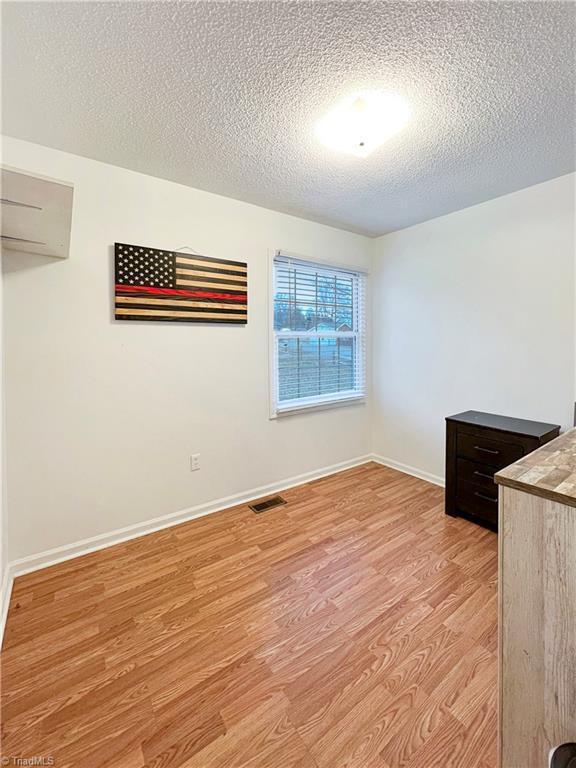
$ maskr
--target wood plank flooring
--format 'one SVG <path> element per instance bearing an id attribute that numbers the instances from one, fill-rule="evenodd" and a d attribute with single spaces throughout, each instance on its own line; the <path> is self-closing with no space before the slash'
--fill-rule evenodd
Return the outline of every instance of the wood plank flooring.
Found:
<path id="1" fill-rule="evenodd" d="M 404 768 L 496 768 L 496 730 L 497 536 L 464 520 L 444 517 L 442 489 L 371 463 L 284 492 L 288 505 L 256 515 L 243 505 L 18 578 L 14 586 L 1 661 L 3 756 L 52 757 L 57 768 Z"/>

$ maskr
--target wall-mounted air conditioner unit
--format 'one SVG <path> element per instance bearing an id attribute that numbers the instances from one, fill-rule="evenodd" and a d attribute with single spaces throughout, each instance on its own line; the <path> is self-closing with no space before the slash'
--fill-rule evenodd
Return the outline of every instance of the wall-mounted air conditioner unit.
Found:
<path id="1" fill-rule="evenodd" d="M 1 236 L 2 252 L 19 252 L 61 259 L 69 257 L 73 194 L 73 186 L 67 183 L 37 176 L 11 168 L 2 168 L 0 172 L 1 220 Z"/>

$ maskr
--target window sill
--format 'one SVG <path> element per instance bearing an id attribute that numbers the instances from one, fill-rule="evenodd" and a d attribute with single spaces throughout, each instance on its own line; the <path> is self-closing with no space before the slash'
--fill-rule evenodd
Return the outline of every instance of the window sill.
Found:
<path id="1" fill-rule="evenodd" d="M 279 409 L 272 413 L 270 419 L 281 419 L 285 417 L 299 414 L 336 408 L 353 405 L 360 405 L 366 403 L 366 395 L 352 396 L 319 402 L 305 404 L 295 405 Z"/>

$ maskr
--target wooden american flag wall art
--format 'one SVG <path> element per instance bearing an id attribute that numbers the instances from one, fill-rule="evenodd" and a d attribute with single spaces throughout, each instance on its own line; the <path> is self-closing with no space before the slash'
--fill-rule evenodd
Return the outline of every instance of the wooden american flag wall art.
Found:
<path id="1" fill-rule="evenodd" d="M 232 261 L 120 243 L 115 243 L 115 319 L 120 320 L 247 324 L 247 263 Z"/>

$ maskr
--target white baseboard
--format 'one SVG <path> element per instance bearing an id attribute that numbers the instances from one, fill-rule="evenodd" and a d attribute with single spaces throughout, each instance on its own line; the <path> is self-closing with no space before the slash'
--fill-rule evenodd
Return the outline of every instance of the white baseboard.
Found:
<path id="1" fill-rule="evenodd" d="M 2 579 L 0 590 L 0 649 L 1 649 L 4 632 L 12 590 L 14 576 L 10 564 L 8 564 L 5 569 Z"/>
<path id="2" fill-rule="evenodd" d="M 98 550 L 102 549 L 207 515 L 234 506 L 317 479 L 352 468 L 372 460 L 371 454 L 363 456 L 262 486 L 237 494 L 192 507 L 116 530 L 108 533 L 102 534 L 10 562 L 7 567 L 13 578 Z"/>
<path id="3" fill-rule="evenodd" d="M 443 477 L 439 476 L 417 468 L 377 454 L 373 454 L 371 458 L 375 462 L 380 464 L 426 481 L 439 486 L 444 487 L 445 485 L 445 481 Z"/>

